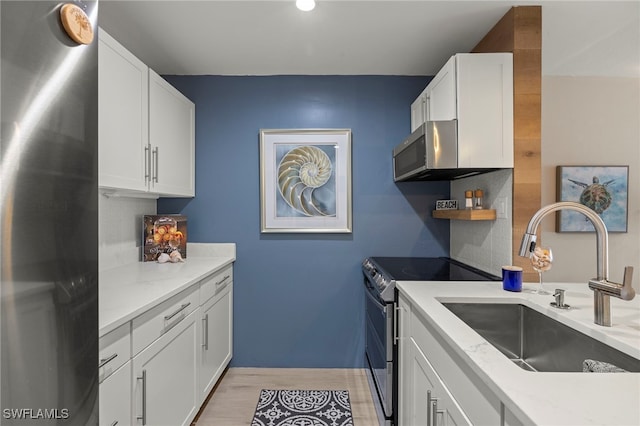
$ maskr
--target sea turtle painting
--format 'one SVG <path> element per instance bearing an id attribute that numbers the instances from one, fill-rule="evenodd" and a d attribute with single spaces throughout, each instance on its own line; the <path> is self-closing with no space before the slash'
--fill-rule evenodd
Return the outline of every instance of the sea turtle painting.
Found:
<path id="1" fill-rule="evenodd" d="M 589 208 L 599 216 L 605 224 L 608 232 L 627 232 L 628 216 L 629 182 L 628 176 L 629 166 L 557 166 L 558 201 L 573 201 L 581 204 Z M 567 210 L 561 210 L 557 216 L 556 228 L 557 232 L 594 232 L 594 227 L 590 220 L 580 212 Z"/>
<path id="2" fill-rule="evenodd" d="M 593 176 L 592 183 L 588 184 L 571 179 L 567 179 L 575 184 L 584 188 L 579 198 L 579 202 L 595 211 L 597 214 L 601 214 L 612 204 L 612 196 L 606 187 L 617 179 L 613 179 L 601 184 L 598 176 Z"/>

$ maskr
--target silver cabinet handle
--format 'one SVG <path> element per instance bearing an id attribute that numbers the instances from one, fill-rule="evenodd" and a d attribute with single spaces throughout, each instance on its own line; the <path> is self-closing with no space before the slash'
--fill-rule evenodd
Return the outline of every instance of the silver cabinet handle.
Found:
<path id="1" fill-rule="evenodd" d="M 430 96 L 426 96 L 424 112 L 425 116 L 425 122 L 430 121 L 432 120 L 430 116 Z"/>
<path id="2" fill-rule="evenodd" d="M 219 286 L 220 285 L 226 281 L 230 278 L 230 275 L 226 275 L 223 279 L 215 283 L 215 286 Z"/>
<path id="3" fill-rule="evenodd" d="M 159 155 L 159 148 L 155 146 L 152 153 L 155 158 L 154 165 L 154 174 L 153 181 L 157 183 L 158 183 L 159 179 L 158 178 L 159 172 L 158 174 L 158 169 L 159 159 L 158 161 Z"/>
<path id="4" fill-rule="evenodd" d="M 427 390 L 427 425 L 425 426 L 432 426 L 431 421 L 431 407 L 432 403 L 431 390 Z"/>
<path id="5" fill-rule="evenodd" d="M 164 320 L 167 321 L 171 320 L 171 319 L 177 315 L 189 306 L 190 306 L 191 302 L 187 302 L 189 303 L 182 304 L 176 311 L 171 314 L 164 316 Z"/>
<path id="6" fill-rule="evenodd" d="M 141 377 L 137 377 L 137 380 L 142 380 L 142 415 L 136 417 L 137 419 L 142 421 L 142 425 L 145 426 L 146 424 L 146 389 L 146 371 L 144 368 L 142 371 L 142 375 Z"/>
<path id="7" fill-rule="evenodd" d="M 422 123 L 425 123 L 427 120 L 427 97 L 424 97 L 422 100 L 422 115 L 421 120 L 422 118 Z"/>
<path id="8" fill-rule="evenodd" d="M 99 363 L 98 368 L 102 368 L 103 367 L 108 363 L 117 357 L 117 353 L 114 353 L 114 354 L 106 358 L 102 359 L 100 359 Z"/>
<path id="9" fill-rule="evenodd" d="M 205 316 L 202 321 L 203 321 L 203 332 L 204 336 L 203 337 L 203 342 L 205 342 L 201 345 L 206 349 L 204 350 L 208 350 L 208 314 L 205 314 Z"/>
<path id="10" fill-rule="evenodd" d="M 432 426 L 437 426 L 438 421 L 437 414 L 437 399 L 433 399 L 432 402 Z"/>
<path id="11" fill-rule="evenodd" d="M 151 169 L 150 148 L 148 144 L 144 149 L 145 153 L 144 155 L 145 157 L 145 174 L 144 179 L 145 177 L 145 182 L 150 181 L 151 181 L 151 172 L 150 167 Z"/>
<path id="12" fill-rule="evenodd" d="M 116 421 L 115 421 L 110 425 L 112 426 L 116 426 L 118 423 L 117 419 Z"/>

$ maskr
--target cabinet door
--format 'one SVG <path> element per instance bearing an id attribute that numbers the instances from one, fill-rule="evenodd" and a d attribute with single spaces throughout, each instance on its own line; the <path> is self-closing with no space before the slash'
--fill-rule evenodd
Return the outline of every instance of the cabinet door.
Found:
<path id="1" fill-rule="evenodd" d="M 162 195 L 183 196 L 195 196 L 195 107 L 193 103 L 156 73 L 149 69 L 149 136 L 152 153 L 151 163 L 152 167 L 151 191 Z"/>
<path id="2" fill-rule="evenodd" d="M 457 77 L 458 149 L 458 163 L 460 167 L 513 168 L 513 76 L 512 53 L 484 53 L 482 54 L 457 54 Z"/>
<path id="3" fill-rule="evenodd" d="M 199 308 L 190 314 L 141 352 L 133 358 L 133 389 L 134 425 L 146 424 L 152 426 L 160 425 L 173 426 L 188 425 L 197 412 L 200 402 L 196 395 L 198 366 L 199 362 L 197 347 L 198 341 L 196 321 L 200 316 Z"/>
<path id="4" fill-rule="evenodd" d="M 98 102 L 99 162 L 99 186 L 104 187 L 131 190 L 146 191 L 148 187 L 148 180 L 145 176 L 149 174 L 148 153 L 148 67 L 101 29 L 99 29 L 99 51 L 98 58 L 99 80 Z"/>
<path id="5" fill-rule="evenodd" d="M 456 56 L 450 58 L 443 68 L 439 71 L 427 87 L 426 100 L 426 119 L 432 121 L 457 119 L 456 88 Z"/>
<path id="6" fill-rule="evenodd" d="M 410 305 L 406 300 L 402 294 L 399 294 L 398 311 L 398 359 L 398 376 L 399 380 L 398 391 L 398 425 L 408 425 L 411 411 L 411 407 L 410 398 L 412 394 L 413 379 L 411 369 L 411 358 L 412 354 L 411 347 L 411 342 Z"/>
<path id="7" fill-rule="evenodd" d="M 426 88 L 417 98 L 411 105 L 411 132 L 413 132 L 419 127 L 426 121 L 426 110 L 427 92 Z"/>
<path id="8" fill-rule="evenodd" d="M 432 426 L 471 425 L 471 423 L 451 395 L 425 356 L 412 339 L 410 339 L 411 362 L 410 366 L 412 382 L 411 387 L 409 421 L 402 424 L 416 426 L 422 426 L 427 425 Z"/>
<path id="9" fill-rule="evenodd" d="M 201 364 L 199 388 L 201 400 L 204 400 L 213 388 L 231 359 L 232 355 L 232 318 L 233 314 L 232 285 L 231 282 L 202 306 L 202 332 L 203 340 L 201 344 Z"/>
<path id="10" fill-rule="evenodd" d="M 99 424 L 102 426 L 109 426 L 114 425 L 123 426 L 127 426 L 131 425 L 131 361 L 127 361 L 124 365 L 102 382 L 99 387 Z"/>

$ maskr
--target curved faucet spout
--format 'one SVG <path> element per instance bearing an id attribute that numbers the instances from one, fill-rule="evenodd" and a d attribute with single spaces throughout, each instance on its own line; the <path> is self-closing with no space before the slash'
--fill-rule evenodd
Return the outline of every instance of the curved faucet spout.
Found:
<path id="1" fill-rule="evenodd" d="M 597 277 L 598 281 L 608 280 L 608 235 L 606 225 L 595 211 L 581 204 L 574 202 L 563 201 L 551 204 L 541 208 L 531 218 L 522 239 L 519 255 L 523 257 L 529 257 L 531 252 L 535 249 L 536 236 L 537 228 L 544 217 L 553 212 L 561 210 L 571 210 L 580 212 L 592 223 L 596 231 Z"/>
<path id="2" fill-rule="evenodd" d="M 561 210 L 571 210 L 580 212 L 590 220 L 596 230 L 597 278 L 589 280 L 588 285 L 594 292 L 594 322 L 599 325 L 611 327 L 610 296 L 616 297 L 625 300 L 632 300 L 636 294 L 632 286 L 632 267 L 625 268 L 624 280 L 622 284 L 608 281 L 608 235 L 606 226 L 602 219 L 591 209 L 581 204 L 574 202 L 557 202 L 541 208 L 533 215 L 528 224 L 527 229 L 523 237 L 519 254 L 523 257 L 529 257 L 535 248 L 537 228 L 544 217 L 553 212 Z"/>

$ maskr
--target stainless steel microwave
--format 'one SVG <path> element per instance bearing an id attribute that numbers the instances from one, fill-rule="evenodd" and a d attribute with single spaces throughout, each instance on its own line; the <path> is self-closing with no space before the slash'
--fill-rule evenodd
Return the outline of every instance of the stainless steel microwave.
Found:
<path id="1" fill-rule="evenodd" d="M 449 180 L 467 177 L 496 170 L 496 168 L 458 168 L 458 147 L 457 120 L 448 120 L 446 121 L 428 121 L 415 130 L 411 135 L 393 149 L 393 163 L 394 181 L 427 180 Z"/>
<path id="2" fill-rule="evenodd" d="M 394 148 L 393 153 L 394 181 L 410 180 L 424 175 L 435 169 L 455 169 L 457 165 L 457 119 L 447 121 L 429 121 L 421 125 L 406 139 Z"/>

